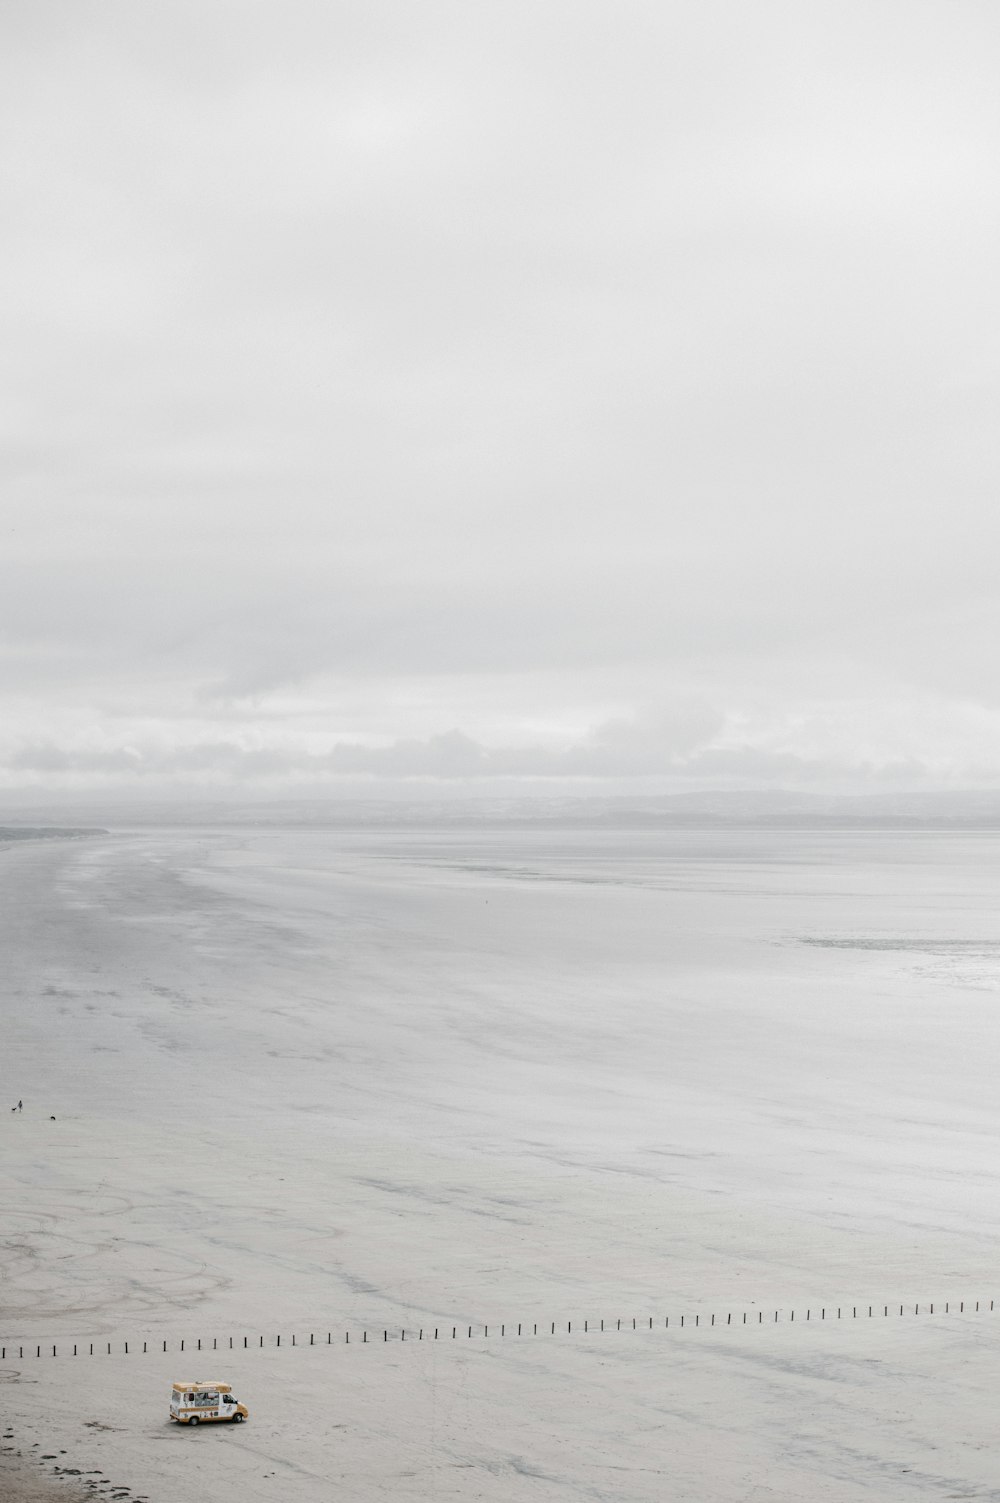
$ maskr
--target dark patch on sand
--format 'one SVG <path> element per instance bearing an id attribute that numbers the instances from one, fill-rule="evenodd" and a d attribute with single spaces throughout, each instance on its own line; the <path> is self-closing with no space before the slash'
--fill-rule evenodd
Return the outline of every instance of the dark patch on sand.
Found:
<path id="1" fill-rule="evenodd" d="M 64 1481 L 52 1474 L 49 1465 L 15 1452 L 0 1451 L 0 1496 L 4 1503 L 90 1503 L 94 1493 L 79 1484 L 75 1479 Z"/>

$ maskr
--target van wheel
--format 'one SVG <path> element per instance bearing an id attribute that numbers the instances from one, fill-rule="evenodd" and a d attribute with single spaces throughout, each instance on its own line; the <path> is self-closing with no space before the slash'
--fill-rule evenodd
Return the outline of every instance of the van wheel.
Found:
<path id="1" fill-rule="evenodd" d="M 244 1417 L 238 1413 L 233 1415 L 232 1423 L 242 1423 Z"/>
<path id="2" fill-rule="evenodd" d="M 188 1421 L 188 1426 L 197 1426 L 199 1423 L 199 1418 L 196 1416 L 192 1416 Z"/>

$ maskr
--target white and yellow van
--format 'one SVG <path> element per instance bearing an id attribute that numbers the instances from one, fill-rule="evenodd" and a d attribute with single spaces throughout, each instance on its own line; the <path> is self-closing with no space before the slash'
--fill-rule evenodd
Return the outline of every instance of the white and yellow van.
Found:
<path id="1" fill-rule="evenodd" d="M 238 1402 L 232 1394 L 231 1386 L 224 1383 L 196 1382 L 175 1382 L 172 1386 L 170 1401 L 170 1419 L 182 1424 L 195 1425 L 204 1422 L 228 1421 L 239 1423 L 248 1418 L 248 1409 Z"/>

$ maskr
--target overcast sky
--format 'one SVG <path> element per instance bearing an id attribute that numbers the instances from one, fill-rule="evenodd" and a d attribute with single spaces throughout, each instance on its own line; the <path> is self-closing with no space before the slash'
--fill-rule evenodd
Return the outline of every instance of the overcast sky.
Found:
<path id="1" fill-rule="evenodd" d="M 607 0 L 142 0 L 7 0 L 1 11 L 3 504 L 1 786 L 285 793 L 389 788 L 432 777 L 443 791 L 569 791 L 776 785 L 830 789 L 1000 786 L 1000 318 L 1000 9 L 994 0 Z"/>

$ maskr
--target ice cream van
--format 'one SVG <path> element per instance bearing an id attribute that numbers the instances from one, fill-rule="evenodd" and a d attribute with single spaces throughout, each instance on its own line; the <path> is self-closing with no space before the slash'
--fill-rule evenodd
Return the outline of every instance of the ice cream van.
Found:
<path id="1" fill-rule="evenodd" d="M 228 1421 L 240 1423 L 249 1417 L 247 1408 L 236 1400 L 229 1384 L 213 1382 L 175 1382 L 172 1386 L 170 1401 L 170 1419 L 181 1424 L 194 1425 L 204 1422 Z"/>

